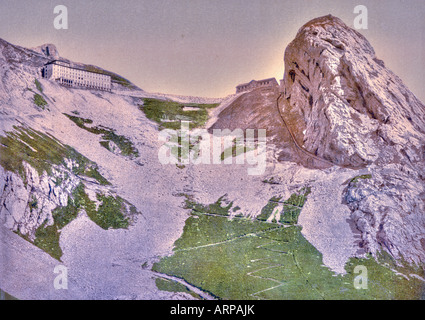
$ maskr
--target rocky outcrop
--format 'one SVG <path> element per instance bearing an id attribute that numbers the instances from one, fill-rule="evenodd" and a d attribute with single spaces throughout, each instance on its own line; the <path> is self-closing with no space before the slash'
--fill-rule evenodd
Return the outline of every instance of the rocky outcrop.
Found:
<path id="1" fill-rule="evenodd" d="M 38 53 L 43 55 L 47 58 L 53 60 L 61 59 L 58 51 L 55 45 L 51 44 L 46 44 L 30 49 Z"/>
<path id="2" fill-rule="evenodd" d="M 383 249 L 397 259 L 403 259 L 410 263 L 423 264 L 425 260 L 425 191 L 425 107 L 406 87 L 396 75 L 386 68 L 384 62 L 378 59 L 372 46 L 361 34 L 345 25 L 341 20 L 332 16 L 326 16 L 310 21 L 299 30 L 294 41 L 287 47 L 285 54 L 285 71 L 283 93 L 279 105 L 281 112 L 299 145 L 308 151 L 337 165 L 356 169 L 368 167 L 370 174 L 358 176 L 347 183 L 342 199 L 352 211 L 351 218 L 362 237 L 360 247 L 375 255 Z"/>
<path id="3" fill-rule="evenodd" d="M 35 232 L 45 221 L 47 225 L 53 225 L 53 220 L 52 212 L 57 206 L 65 207 L 68 203 L 68 198 L 81 181 L 77 176 L 73 175 L 70 171 L 60 167 L 52 168 L 52 174 L 49 175 L 45 172 L 40 176 L 37 171 L 28 164 L 24 162 L 25 174 L 25 180 L 19 175 L 15 173 L 6 171 L 0 166 L 0 215 L 6 227 L 23 235 L 28 236 L 32 241 L 35 237 Z"/>
<path id="4" fill-rule="evenodd" d="M 397 260 L 402 259 L 410 263 L 421 265 L 425 260 L 425 220 L 424 216 L 425 208 L 425 177 L 415 171 L 409 170 L 400 165 L 391 164 L 380 170 L 373 170 L 373 174 L 360 176 L 351 180 L 345 190 L 343 197 L 343 203 L 347 204 L 352 212 L 351 219 L 361 233 L 362 240 L 359 246 L 366 251 L 375 255 L 382 250 L 386 251 Z"/>
<path id="5" fill-rule="evenodd" d="M 425 146 L 424 140 L 425 122 L 425 109 L 423 104 L 410 92 L 396 75 L 386 68 L 383 62 L 377 58 L 371 45 L 360 33 L 348 27 L 339 19 L 332 16 L 325 16 L 311 21 L 300 29 L 294 41 L 290 43 L 285 52 L 284 94 L 280 106 L 291 127 L 299 143 L 311 152 L 336 164 L 357 168 L 373 163 L 398 163 L 423 162 Z"/>
<path id="6" fill-rule="evenodd" d="M 247 92 L 238 97 L 217 115 L 217 120 L 209 128 L 209 132 L 213 133 L 214 128 L 223 130 L 227 129 L 231 130 L 240 129 L 244 130 L 251 129 L 266 129 L 269 147 L 273 147 L 272 155 L 280 161 L 289 161 L 297 163 L 308 168 L 323 168 L 330 167 L 332 164 L 317 159 L 304 152 L 293 143 L 291 134 L 286 128 L 278 109 L 277 104 L 279 93 L 277 88 L 259 88 Z"/>

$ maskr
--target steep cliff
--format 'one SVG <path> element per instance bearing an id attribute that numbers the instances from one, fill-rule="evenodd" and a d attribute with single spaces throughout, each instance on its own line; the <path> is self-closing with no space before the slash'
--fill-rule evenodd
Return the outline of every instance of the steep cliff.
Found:
<path id="1" fill-rule="evenodd" d="M 314 19 L 300 28 L 295 38 L 287 47 L 284 58 L 285 69 L 282 93 L 268 93 L 262 88 L 243 94 L 219 114 L 216 123 L 210 128 L 265 128 L 270 138 L 269 142 L 275 145 L 277 158 L 281 161 L 295 162 L 305 167 L 320 169 L 336 166 L 353 170 L 353 179 L 347 181 L 342 195 L 334 194 L 353 211 L 351 219 L 355 227 L 361 234 L 360 251 L 376 254 L 384 250 L 397 259 L 403 258 L 409 262 L 421 263 L 425 262 L 425 173 L 424 169 L 425 155 L 425 107 L 394 73 L 385 67 L 384 62 L 378 59 L 372 46 L 363 35 L 347 26 L 338 18 L 330 15 Z"/>
<path id="2" fill-rule="evenodd" d="M 284 96 L 281 100 L 280 106 L 300 144 L 304 145 L 306 149 L 338 165 L 361 167 L 373 163 L 418 163 L 424 160 L 425 109 L 423 104 L 410 92 L 396 75 L 386 68 L 383 62 L 377 58 L 371 45 L 360 33 L 348 27 L 338 18 L 331 16 L 326 16 L 310 21 L 301 28 L 293 41 L 288 45 L 285 54 Z"/>
<path id="3" fill-rule="evenodd" d="M 425 261 L 425 175 L 424 168 L 425 152 L 425 107 L 406 87 L 396 75 L 386 68 L 384 62 L 378 59 L 372 46 L 361 34 L 345 25 L 339 18 L 326 16 L 309 21 L 298 32 L 295 39 L 288 46 L 285 53 L 285 70 L 283 94 L 279 104 L 281 111 L 296 139 L 306 150 L 337 165 L 353 168 L 369 168 L 370 174 L 360 176 L 348 182 L 343 199 L 352 211 L 352 218 L 362 235 L 361 247 L 374 254 L 383 249 L 395 257 L 418 263 Z"/>

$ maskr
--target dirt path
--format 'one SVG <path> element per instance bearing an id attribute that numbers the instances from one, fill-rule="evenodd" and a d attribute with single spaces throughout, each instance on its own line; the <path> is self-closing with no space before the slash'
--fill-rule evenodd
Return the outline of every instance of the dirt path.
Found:
<path id="1" fill-rule="evenodd" d="M 331 162 L 327 160 L 317 156 L 300 146 L 296 140 L 294 135 L 290 128 L 289 127 L 283 115 L 282 111 L 279 106 L 279 101 L 284 94 L 285 93 L 281 93 L 277 99 L 276 102 L 277 109 L 281 119 L 285 127 L 289 133 L 291 137 L 292 142 L 294 143 L 295 147 L 309 157 L 315 159 L 319 161 L 327 164 L 331 166 L 338 165 Z"/>
<path id="2" fill-rule="evenodd" d="M 213 296 L 194 286 L 190 284 L 183 279 L 165 274 L 164 274 L 157 272 L 152 272 L 152 274 L 159 278 L 164 278 L 181 284 L 188 288 L 188 289 L 201 297 L 202 299 L 207 300 L 216 300 Z"/>

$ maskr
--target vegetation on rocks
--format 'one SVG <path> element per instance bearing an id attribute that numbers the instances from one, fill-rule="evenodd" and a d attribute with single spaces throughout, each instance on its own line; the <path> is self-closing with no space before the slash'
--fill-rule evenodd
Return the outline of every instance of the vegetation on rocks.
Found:
<path id="1" fill-rule="evenodd" d="M 274 214 L 275 208 L 279 205 L 279 201 L 280 201 L 282 197 L 278 197 L 274 196 L 268 202 L 262 209 L 260 214 L 256 217 L 257 220 L 262 221 L 267 221 L 269 217 L 273 214 Z"/>
<path id="2" fill-rule="evenodd" d="M 311 193 L 310 187 L 303 187 L 298 191 L 290 196 L 291 197 L 283 202 L 283 209 L 280 215 L 280 221 L 281 223 L 293 225 L 298 223 L 298 218 L 301 212 L 301 210 L 305 203 L 308 195 Z"/>
<path id="3" fill-rule="evenodd" d="M 101 202 L 98 209 L 90 208 L 87 213 L 91 220 L 104 229 L 107 230 L 111 228 L 113 229 L 128 228 L 129 224 L 130 224 L 126 204 L 131 205 L 120 197 L 107 196 L 99 194 L 97 194 L 97 200 Z M 135 208 L 133 205 L 131 211 L 134 212 Z"/>
<path id="4" fill-rule="evenodd" d="M 90 205 L 93 205 L 84 190 L 84 186 L 81 182 L 75 189 L 70 197 L 68 197 L 68 204 L 64 207 L 58 207 L 52 212 L 53 220 L 53 224 L 49 225 L 46 219 L 36 231 L 34 241 L 31 241 L 28 236 L 21 235 L 21 236 L 35 245 L 56 259 L 60 261 L 63 253 L 59 243 L 61 229 L 77 217 L 80 210 L 84 209 L 88 209 Z"/>
<path id="5" fill-rule="evenodd" d="M 4 136 L 0 136 L 0 165 L 7 170 L 19 174 L 25 182 L 26 178 L 23 162 L 27 163 L 37 171 L 40 176 L 44 172 L 51 175 L 52 170 L 52 165 L 62 165 L 70 170 L 77 175 L 88 176 L 94 178 L 101 184 L 105 185 L 110 183 L 98 172 L 98 166 L 71 147 L 64 145 L 52 136 L 26 127 L 14 126 L 14 130 L 10 132 L 6 132 Z M 69 159 L 73 163 L 72 168 L 68 168 L 69 164 Z"/>
<path id="6" fill-rule="evenodd" d="M 5 136 L 0 136 L 0 165 L 6 170 L 17 174 L 28 184 L 24 162 L 33 168 L 41 176 L 44 172 L 53 178 L 55 186 L 60 187 L 69 175 L 91 177 L 101 185 L 106 186 L 111 184 L 99 173 L 97 165 L 70 147 L 61 143 L 52 136 L 29 128 L 15 126 L 13 131 L 6 132 Z M 97 193 L 98 209 L 96 203 L 90 199 L 85 191 L 84 185 L 81 181 L 68 197 L 67 206 L 58 206 L 52 212 L 52 222 L 47 217 L 35 231 L 35 238 L 31 240 L 28 235 L 19 234 L 24 238 L 33 243 L 56 259 L 60 260 L 62 253 L 59 243 L 60 231 L 68 224 L 77 217 L 81 210 L 85 211 L 90 218 L 103 229 L 115 228 L 127 228 L 131 222 L 132 217 L 138 213 L 136 208 L 121 197 Z M 37 196 L 33 193 L 28 200 L 29 212 L 33 213 L 40 210 Z M 54 166 L 62 169 L 60 177 L 54 174 Z"/>
<path id="7" fill-rule="evenodd" d="M 221 153 L 220 158 L 223 162 L 226 158 L 231 157 L 236 157 L 244 153 L 255 150 L 257 146 L 249 146 L 244 144 L 243 146 L 238 147 L 237 143 L 238 143 L 236 138 L 232 142 L 232 146 L 226 149 Z"/>
<path id="8" fill-rule="evenodd" d="M 41 93 L 43 93 L 43 89 L 41 83 L 36 79 L 35 78 L 34 82 L 38 91 Z"/>
<path id="9" fill-rule="evenodd" d="M 49 254 L 56 259 L 60 260 L 63 253 L 59 244 L 59 239 L 61 231 L 64 227 L 77 217 L 81 210 L 84 210 L 90 219 L 102 228 L 106 230 L 111 229 L 128 228 L 130 224 L 130 220 L 134 214 L 138 214 L 137 209 L 125 200 L 118 196 L 109 196 L 102 194 L 97 194 L 97 200 L 101 202 L 99 206 L 96 210 L 96 203 L 90 199 L 85 190 L 84 184 L 81 182 L 73 192 L 71 197 L 68 197 L 68 204 L 64 207 L 57 207 L 53 212 L 54 223 L 48 226 L 46 220 L 37 230 L 35 236 L 34 244 Z"/>
<path id="10" fill-rule="evenodd" d="M 185 208 L 190 209 L 194 212 L 201 212 L 206 214 L 226 216 L 229 216 L 230 210 L 233 206 L 233 202 L 229 202 L 226 195 L 221 196 L 216 202 L 208 205 L 203 205 L 194 201 L 189 195 L 185 195 L 186 198 L 185 203 Z"/>
<path id="11" fill-rule="evenodd" d="M 353 184 L 355 187 L 357 183 L 359 180 L 371 179 L 372 177 L 372 175 L 371 174 L 367 174 L 365 175 L 360 175 L 346 181 L 344 184 Z"/>
<path id="12" fill-rule="evenodd" d="M 101 135 L 103 140 L 100 141 L 100 143 L 103 147 L 112 152 L 113 151 L 109 143 L 112 142 L 119 148 L 120 152 L 123 156 L 130 157 L 138 157 L 139 153 L 137 149 L 129 139 L 121 135 L 116 134 L 114 130 L 106 127 L 100 126 L 93 126 L 95 127 L 86 126 L 93 123 L 93 120 L 89 119 L 85 119 L 74 115 L 64 114 L 79 127 L 89 132 L 97 135 Z"/>
<path id="13" fill-rule="evenodd" d="M 39 107 L 44 109 L 47 104 L 46 100 L 44 99 L 42 95 L 35 93 L 34 95 L 33 102 Z"/>
<path id="14" fill-rule="evenodd" d="M 162 278 L 156 278 L 155 281 L 157 288 L 163 291 L 176 292 L 180 292 L 187 293 L 191 295 L 195 298 L 200 299 L 200 296 L 198 295 L 182 284 L 168 279 Z"/>
<path id="15" fill-rule="evenodd" d="M 262 221 L 266 221 L 271 220 L 271 222 L 278 222 L 282 224 L 291 225 L 296 225 L 298 222 L 298 218 L 302 208 L 304 205 L 308 195 L 312 192 L 310 187 L 304 187 L 299 190 L 291 195 L 287 200 L 281 201 L 282 197 L 278 197 L 274 196 L 268 202 L 262 209 L 261 213 L 256 218 L 257 220 Z M 276 216 L 276 208 L 281 204 L 282 208 L 279 214 L 279 221 L 277 221 Z"/>
<path id="16" fill-rule="evenodd" d="M 138 106 L 142 110 L 148 118 L 154 121 L 160 125 L 160 129 L 164 128 L 173 129 L 180 129 L 182 120 L 190 121 L 190 129 L 202 127 L 208 119 L 208 110 L 216 107 L 220 104 L 211 104 L 181 103 L 170 101 L 147 98 L 145 98 L 142 105 Z M 185 110 L 185 108 L 190 108 L 190 110 Z"/>
<path id="17" fill-rule="evenodd" d="M 111 80 L 120 84 L 128 88 L 132 89 L 136 89 L 136 87 L 128 80 L 112 72 L 104 70 L 98 67 L 91 65 L 86 65 L 85 64 L 84 69 L 90 72 L 98 73 L 107 75 L 111 76 Z"/>

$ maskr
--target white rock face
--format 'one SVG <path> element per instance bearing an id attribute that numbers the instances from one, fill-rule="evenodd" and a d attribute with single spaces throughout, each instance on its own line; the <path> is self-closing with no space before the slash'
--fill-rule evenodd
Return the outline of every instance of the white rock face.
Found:
<path id="1" fill-rule="evenodd" d="M 49 176 L 45 171 L 40 177 L 37 171 L 28 164 L 24 163 L 26 182 L 17 174 L 6 171 L 0 167 L 0 217 L 4 218 L 4 223 L 6 227 L 14 231 L 19 231 L 22 235 L 26 235 L 33 241 L 35 237 L 35 230 L 45 222 L 47 226 L 53 224 L 52 210 L 59 206 L 66 206 L 68 202 L 68 198 L 81 180 L 65 168 L 53 168 L 53 175 Z M 61 182 L 58 184 L 58 178 Z"/>
<path id="2" fill-rule="evenodd" d="M 425 109 L 422 103 L 407 89 L 399 78 L 385 67 L 384 63 L 377 58 L 371 45 L 360 33 L 348 27 L 339 19 L 331 16 L 313 19 L 300 29 L 295 39 L 286 49 L 285 58 L 284 98 L 281 103 L 281 107 L 289 119 L 294 118 L 292 130 L 308 150 L 337 164 L 346 166 L 359 167 L 375 162 L 397 162 L 400 154 L 405 155 L 413 162 L 423 161 L 425 122 Z"/>
<path id="3" fill-rule="evenodd" d="M 60 59 L 60 56 L 58 51 L 55 45 L 53 44 L 46 44 L 30 49 L 38 53 L 42 54 L 47 58 L 54 60 Z"/>
<path id="4" fill-rule="evenodd" d="M 388 165 L 384 169 L 373 170 L 372 178 L 360 178 L 350 183 L 347 187 L 343 202 L 347 204 L 352 212 L 351 217 L 362 235 L 362 240 L 359 244 L 368 252 L 375 253 L 383 249 L 398 259 L 403 258 L 409 262 L 419 265 L 425 261 L 425 219 L 423 213 L 425 209 L 425 190 L 424 177 L 414 171 L 409 171 L 401 165 Z"/>
<path id="5" fill-rule="evenodd" d="M 285 52 L 284 94 L 280 106 L 298 140 L 307 150 L 340 166 L 354 168 L 369 167 L 370 174 L 349 183 L 342 198 L 352 211 L 351 218 L 362 235 L 361 247 L 374 254 L 381 250 L 387 251 L 396 258 L 403 258 L 409 262 L 425 263 L 425 218 L 424 214 L 425 174 L 425 107 L 405 86 L 399 78 L 385 67 L 384 63 L 377 58 L 371 45 L 362 35 L 346 26 L 339 18 L 327 16 L 312 20 L 303 26 Z"/>

